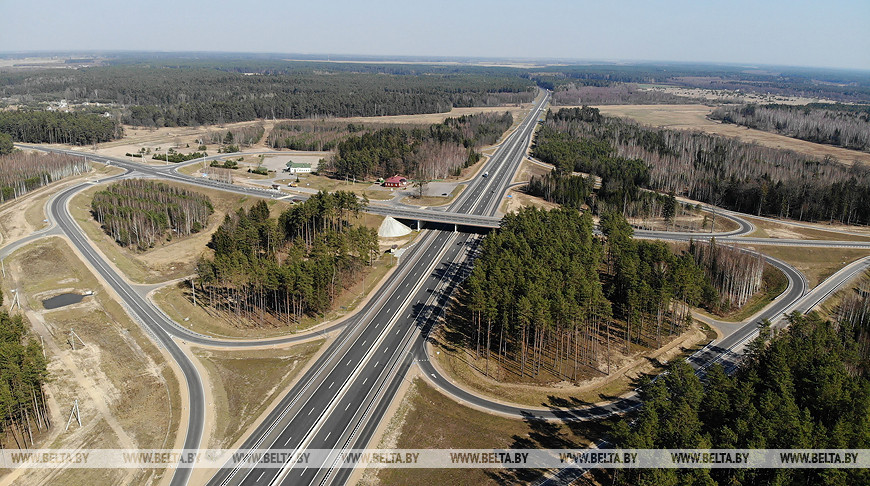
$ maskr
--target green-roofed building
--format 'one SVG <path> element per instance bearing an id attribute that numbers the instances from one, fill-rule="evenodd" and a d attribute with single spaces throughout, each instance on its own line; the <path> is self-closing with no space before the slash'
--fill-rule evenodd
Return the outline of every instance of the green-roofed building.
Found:
<path id="1" fill-rule="evenodd" d="M 308 173 L 312 172 L 311 164 L 294 162 L 290 161 L 291 162 L 287 162 L 285 171 L 293 174 Z"/>

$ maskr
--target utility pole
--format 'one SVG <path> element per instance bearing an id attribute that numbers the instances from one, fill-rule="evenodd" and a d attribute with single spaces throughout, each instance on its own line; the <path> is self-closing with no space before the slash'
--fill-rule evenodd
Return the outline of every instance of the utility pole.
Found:
<path id="1" fill-rule="evenodd" d="M 193 278 L 190 279 L 191 285 L 193 298 L 193 302 L 194 308 L 196 305 L 196 301 L 195 286 L 195 282 Z"/>
<path id="2" fill-rule="evenodd" d="M 73 351 L 75 351 L 76 350 L 75 345 L 76 339 L 80 342 L 82 347 L 86 346 L 82 339 L 76 334 L 72 328 L 70 330 L 70 334 L 69 341 L 71 345 Z"/>

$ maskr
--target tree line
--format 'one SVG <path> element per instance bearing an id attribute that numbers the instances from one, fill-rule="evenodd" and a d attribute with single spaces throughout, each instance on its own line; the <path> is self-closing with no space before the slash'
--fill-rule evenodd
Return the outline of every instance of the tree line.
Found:
<path id="1" fill-rule="evenodd" d="M 292 150 L 309 151 L 330 151 L 336 149 L 339 142 L 349 136 L 354 135 L 358 136 L 385 127 L 383 124 L 364 124 L 347 123 L 324 120 L 288 122 L 276 124 L 270 132 L 267 138 L 267 144 L 271 147 L 278 149 L 284 148 Z"/>
<path id="2" fill-rule="evenodd" d="M 676 448 L 727 449 L 733 448 L 808 449 L 865 449 L 870 443 L 870 380 L 867 356 L 858 354 L 855 330 L 840 322 L 824 321 L 816 312 L 803 316 L 796 313 L 788 317 L 789 328 L 772 336 L 767 326 L 753 343 L 736 373 L 729 377 L 719 364 L 712 365 L 703 383 L 684 360 L 673 360 L 654 383 L 646 377 L 640 387 L 641 408 L 635 417 L 621 419 L 612 430 L 611 441 L 616 447 L 645 449 Z M 741 485 L 770 484 L 866 484 L 870 479 L 870 471 L 858 469 L 717 469 L 612 469 L 606 482 L 620 485 L 649 484 L 718 484 Z"/>
<path id="3" fill-rule="evenodd" d="M 647 188 L 680 195 L 741 212 L 804 220 L 825 220 L 853 224 L 870 224 L 870 207 L 864 202 L 870 199 L 870 169 L 856 165 L 848 167 L 830 158 L 818 159 L 788 151 L 740 142 L 735 139 L 696 132 L 653 128 L 622 119 L 601 116 L 597 109 L 585 107 L 551 112 L 539 133 L 534 152 L 535 156 L 558 167 L 563 173 L 572 170 L 591 173 L 604 179 L 597 203 L 607 202 L 610 209 L 624 210 L 628 203 L 641 197 L 639 188 Z"/>
<path id="4" fill-rule="evenodd" d="M 19 197 L 31 191 L 63 178 L 88 172 L 92 169 L 90 163 L 82 157 L 63 154 L 49 153 L 42 154 L 29 151 L 16 151 L 8 155 L 0 156 L 0 203 Z"/>
<path id="5" fill-rule="evenodd" d="M 474 106 L 495 106 L 505 103 L 530 102 L 535 96 L 532 82 L 514 75 L 492 71 L 441 72 L 435 69 L 426 76 L 369 72 L 361 65 L 356 72 L 337 66 L 324 65 L 320 68 L 288 69 L 260 69 L 252 65 L 253 73 L 200 63 L 155 65 L 160 63 L 148 62 L 140 64 L 124 64 L 75 70 L 0 73 L 0 97 L 25 97 L 37 100 L 66 99 L 76 103 L 87 102 L 110 103 L 120 109 L 121 120 L 128 124 L 143 126 L 190 126 L 227 123 L 259 119 L 305 118 L 317 116 L 347 117 L 449 112 L 453 107 Z"/>
<path id="6" fill-rule="evenodd" d="M 214 143 L 226 145 L 238 145 L 244 147 L 248 147 L 257 144 L 262 138 L 265 132 L 265 128 L 261 122 L 254 125 L 250 125 L 233 128 L 226 131 L 210 131 L 207 135 L 201 142 L 204 143 Z"/>
<path id="7" fill-rule="evenodd" d="M 24 321 L 20 315 L 12 316 L 5 310 L 0 310 L 0 418 L 2 418 L 2 429 L 8 442 L 10 434 L 18 449 L 28 449 L 28 440 L 33 447 L 33 426 L 41 431 L 50 427 L 51 423 L 43 387 L 48 379 L 47 362 L 41 346 L 37 340 L 28 335 Z"/>
<path id="8" fill-rule="evenodd" d="M 742 106 L 726 106 L 715 109 L 709 116 L 713 119 L 779 134 L 812 142 L 839 146 L 850 149 L 866 151 L 870 150 L 870 107 L 864 105 L 812 104 L 801 106 L 776 104 L 764 105 L 749 104 Z"/>
<path id="9" fill-rule="evenodd" d="M 33 143 L 60 143 L 74 145 L 87 145 L 110 141 L 121 137 L 123 130 L 116 119 L 95 114 L 74 112 L 46 111 L 14 110 L 16 111 L 0 111 L 0 132 L 7 134 L 16 142 Z"/>
<path id="10" fill-rule="evenodd" d="M 640 90 L 636 84 L 608 82 L 603 83 L 585 82 L 571 81 L 573 82 L 562 83 L 553 90 L 552 101 L 554 105 L 597 105 L 620 104 L 678 104 L 695 103 L 698 101 L 688 97 L 679 96 L 655 90 Z"/>
<path id="11" fill-rule="evenodd" d="M 153 247 L 159 240 L 176 236 L 186 236 L 198 232 L 207 226 L 208 217 L 213 213 L 213 207 L 209 198 L 203 194 L 158 182 L 139 179 L 129 179 L 114 183 L 95 194 L 91 204 L 92 216 L 101 224 L 104 231 L 122 246 L 128 246 L 143 251 Z"/>
<path id="12" fill-rule="evenodd" d="M 430 125 L 428 129 L 418 128 L 407 129 L 398 127 L 384 128 L 357 136 L 351 136 L 338 143 L 338 154 L 325 165 L 324 169 L 333 172 L 336 176 L 363 179 L 378 177 L 389 177 L 396 174 L 412 175 L 420 179 L 440 179 L 456 173 L 480 159 L 475 149 L 493 142 L 514 123 L 510 112 L 500 113 L 485 113 L 446 119 L 443 123 Z"/>
<path id="13" fill-rule="evenodd" d="M 201 258 L 197 267 L 200 302 L 207 302 L 211 309 L 223 312 L 245 324 L 263 325 L 268 322 L 297 323 L 306 315 L 322 313 L 330 309 L 342 290 L 358 281 L 379 251 L 377 234 L 374 229 L 351 224 L 351 220 L 363 210 L 366 203 L 351 192 L 338 191 L 333 193 L 321 192 L 281 213 L 278 218 L 271 218 L 268 203 L 260 201 L 247 210 L 243 208 L 226 216 L 222 224 L 212 236 L 209 246 L 214 250 L 214 256 Z"/>
<path id="14" fill-rule="evenodd" d="M 463 284 L 458 309 L 466 308 L 471 318 L 458 320 L 464 339 L 461 344 L 479 359 L 486 359 L 483 372 L 490 375 L 490 362 L 495 359 L 502 370 L 509 370 L 520 380 L 537 377 L 544 371 L 560 379 L 577 380 L 581 371 L 589 368 L 609 373 L 611 354 L 619 349 L 626 354 L 640 347 L 659 347 L 666 337 L 683 332 L 688 322 L 688 309 L 706 298 L 715 300 L 718 294 L 690 254 L 677 255 L 666 243 L 633 240 L 631 226 L 616 212 L 602 219 L 603 240 L 593 235 L 592 215 L 567 208 L 545 211 L 525 207 L 520 212 L 506 214 L 499 229 L 487 235 L 470 275 Z"/>

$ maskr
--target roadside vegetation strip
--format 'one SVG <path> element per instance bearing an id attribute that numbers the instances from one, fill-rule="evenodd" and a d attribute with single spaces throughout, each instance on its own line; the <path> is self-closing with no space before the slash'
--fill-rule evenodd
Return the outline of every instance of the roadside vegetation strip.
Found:
<path id="1" fill-rule="evenodd" d="M 784 261 L 790 264 L 800 271 L 805 275 L 810 288 L 813 288 L 847 264 L 870 254 L 870 250 L 866 249 L 840 248 L 826 248 L 822 246 L 812 248 L 754 244 L 750 246 L 757 251 Z"/>
<path id="2" fill-rule="evenodd" d="M 584 423 L 582 428 L 567 424 L 542 421 L 531 418 L 525 420 L 509 419 L 474 409 L 460 404 L 436 390 L 420 378 L 413 378 L 412 384 L 401 400 L 398 410 L 386 425 L 386 432 L 377 447 L 390 449 L 407 447 L 453 449 L 482 447 L 487 449 L 538 448 L 583 448 L 605 433 L 608 423 Z M 363 479 L 375 477 L 383 484 L 482 484 L 493 480 L 508 483 L 532 481 L 543 472 L 539 470 L 431 469 L 381 469 L 363 473 Z M 430 420 L 434 416 L 438 416 L 438 425 L 433 427 Z M 469 433 L 469 424 L 474 424 L 473 433 Z"/>
<path id="3" fill-rule="evenodd" d="M 14 199 L 23 195 L 30 191 L 67 177 L 83 174 L 91 171 L 90 163 L 85 158 L 53 153 L 36 153 L 28 151 L 24 152 L 17 152 L 0 156 L 0 203 Z"/>
<path id="4" fill-rule="evenodd" d="M 248 429 L 279 396 L 296 381 L 311 360 L 326 343 L 326 339 L 320 338 L 313 341 L 288 347 L 258 350 L 221 350 L 193 348 L 193 353 L 209 372 L 214 402 L 215 428 L 209 448 L 221 449 L 229 447 L 246 434 Z"/>

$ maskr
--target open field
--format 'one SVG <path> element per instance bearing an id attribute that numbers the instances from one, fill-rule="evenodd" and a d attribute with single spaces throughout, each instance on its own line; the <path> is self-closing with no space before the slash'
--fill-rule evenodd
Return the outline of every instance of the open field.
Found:
<path id="1" fill-rule="evenodd" d="M 199 256 L 210 251 L 206 246 L 212 234 L 223 221 L 224 215 L 241 207 L 252 205 L 256 199 L 215 190 L 170 182 L 166 184 L 187 188 L 208 195 L 216 211 L 209 218 L 208 226 L 202 231 L 189 237 L 173 239 L 145 252 L 138 252 L 131 249 L 121 247 L 103 231 L 90 213 L 90 204 L 95 192 L 102 190 L 106 186 L 98 185 L 81 192 L 71 199 L 69 207 L 71 213 L 88 237 L 98 248 L 129 280 L 139 283 L 156 283 L 191 275 L 194 271 L 196 261 Z M 286 208 L 290 203 L 282 201 L 267 201 L 274 215 Z"/>
<path id="2" fill-rule="evenodd" d="M 176 446 L 182 412 L 178 379 L 164 356 L 99 284 L 96 278 L 78 259 L 64 238 L 52 237 L 23 247 L 8 258 L 6 264 L 8 285 L 19 290 L 33 333 L 43 340 L 48 359 L 51 378 L 47 386 L 53 428 L 43 439 L 42 447 L 59 448 L 172 448 Z M 163 474 L 157 470 L 139 471 L 130 469 L 34 469 L 13 471 L 1 480 L 22 484 L 109 484 L 159 483 Z M 95 295 L 85 297 L 82 302 L 53 310 L 43 310 L 40 300 L 65 292 L 80 292 L 93 290 Z M 83 426 L 73 424 L 68 431 L 63 431 L 72 405 L 78 399 Z M 71 329 L 77 335 L 75 350 L 70 343 Z"/>
<path id="3" fill-rule="evenodd" d="M 322 338 L 317 340 L 285 348 L 223 351 L 198 348 L 194 348 L 194 354 L 208 371 L 213 401 L 211 405 L 215 414 L 214 429 L 210 435 L 209 448 L 229 448 L 248 431 L 253 422 L 257 420 L 273 401 L 287 390 L 306 367 L 312 357 L 319 351 L 327 340 Z"/>
<path id="4" fill-rule="evenodd" d="M 812 288 L 844 266 L 858 259 L 870 254 L 870 250 L 863 249 L 813 248 L 766 245 L 752 245 L 751 247 L 760 252 L 782 260 L 792 265 L 805 274 L 809 283 L 809 287 Z"/>
<path id="5" fill-rule="evenodd" d="M 870 154 L 827 145 L 814 143 L 731 124 L 725 124 L 707 119 L 707 115 L 712 111 L 711 107 L 703 105 L 602 105 L 597 107 L 603 115 L 631 118 L 640 123 L 661 127 L 685 130 L 697 130 L 713 134 L 737 138 L 743 141 L 780 149 L 787 149 L 821 159 L 828 154 L 843 163 L 850 164 L 854 162 L 870 165 Z"/>
<path id="6" fill-rule="evenodd" d="M 414 378 L 403 397 L 398 394 L 393 400 L 401 400 L 396 411 L 383 428 L 383 436 L 379 443 L 370 446 L 384 449 L 397 448 L 471 449 L 476 448 L 500 449 L 521 448 L 583 448 L 604 434 L 609 426 L 609 422 L 577 422 L 565 424 L 533 420 L 516 420 L 490 414 L 461 405 L 432 388 L 422 378 Z M 542 473 L 538 470 L 482 469 L 383 469 L 365 471 L 359 484 L 433 484 L 466 485 L 495 484 L 522 484 L 534 480 Z"/>
<path id="7" fill-rule="evenodd" d="M 438 330 L 434 333 L 429 353 L 435 366 L 445 375 L 467 389 L 484 396 L 507 402 L 539 407 L 571 407 L 611 400 L 633 389 L 638 378 L 645 374 L 657 373 L 663 370 L 662 364 L 678 356 L 690 354 L 716 337 L 715 332 L 704 325 L 694 325 L 681 335 L 674 337 L 657 350 L 643 349 L 633 343 L 631 356 L 622 355 L 623 341 L 616 337 L 612 337 L 613 348 L 612 371 L 608 376 L 606 363 L 603 371 L 584 365 L 578 369 L 579 379 L 576 384 L 550 375 L 544 368 L 534 383 L 516 383 L 496 380 L 490 377 L 495 375 L 509 376 L 501 372 L 496 358 L 491 359 L 488 366 L 490 375 L 486 376 L 484 371 L 487 367 L 485 356 L 476 357 L 474 351 L 452 343 L 446 333 L 456 333 L 447 323 L 442 323 Z"/>
<path id="8" fill-rule="evenodd" d="M 824 229 L 826 225 L 818 225 L 818 229 L 790 225 L 786 223 L 775 222 L 753 218 L 746 218 L 756 227 L 756 231 L 746 236 L 749 237 L 778 238 L 787 239 L 807 239 L 841 241 L 866 241 L 870 240 L 870 232 L 865 236 L 861 236 L 853 234 L 849 234 L 833 231 L 828 231 Z M 870 228 L 854 226 L 831 226 L 832 229 L 842 228 L 846 231 L 853 232 L 866 232 Z"/>

